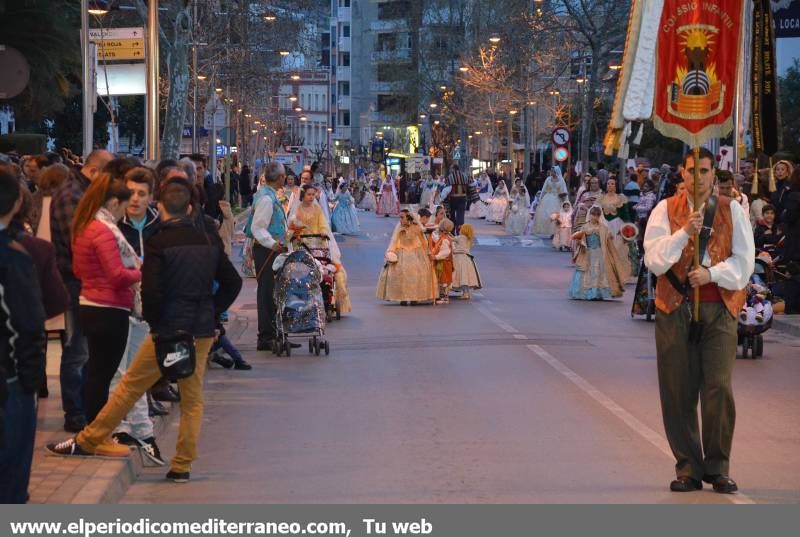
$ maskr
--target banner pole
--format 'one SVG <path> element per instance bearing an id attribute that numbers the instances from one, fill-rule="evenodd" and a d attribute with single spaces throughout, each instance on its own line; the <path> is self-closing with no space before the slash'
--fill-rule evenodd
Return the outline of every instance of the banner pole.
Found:
<path id="1" fill-rule="evenodd" d="M 699 171 L 700 149 L 699 145 L 693 148 L 693 161 L 694 165 L 693 170 L 693 201 L 694 211 L 699 211 L 700 202 L 699 197 L 699 189 L 700 175 Z M 693 289 L 694 302 L 693 307 L 693 321 L 699 321 L 700 313 L 700 290 L 699 286 Z M 700 267 L 700 247 L 699 232 L 695 232 L 694 237 L 694 271 Z"/>

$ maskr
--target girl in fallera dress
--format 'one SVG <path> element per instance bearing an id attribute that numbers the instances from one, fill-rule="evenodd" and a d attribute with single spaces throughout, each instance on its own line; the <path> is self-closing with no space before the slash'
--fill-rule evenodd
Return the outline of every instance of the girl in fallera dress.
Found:
<path id="1" fill-rule="evenodd" d="M 370 180 L 366 182 L 365 189 L 361 200 L 358 205 L 358 208 L 367 211 L 375 212 L 377 209 L 377 201 L 375 193 L 375 187 L 373 182 L 374 181 Z"/>
<path id="2" fill-rule="evenodd" d="M 454 223 L 450 220 L 445 218 L 439 224 L 439 230 L 438 237 L 431 236 L 430 241 L 430 255 L 435 264 L 435 270 L 438 283 L 439 293 L 439 297 L 436 301 L 437 304 L 449 303 L 448 295 L 453 282 L 453 237 L 451 234 L 454 229 Z"/>
<path id="3" fill-rule="evenodd" d="M 469 292 L 473 289 L 482 289 L 482 284 L 478 269 L 473 256 L 471 254 L 474 238 L 474 228 L 469 224 L 463 224 L 459 231 L 459 235 L 454 238 L 452 242 L 453 246 L 453 281 L 452 286 L 453 290 L 461 293 L 459 298 L 463 300 L 470 300 L 471 296 Z"/>
<path id="4" fill-rule="evenodd" d="M 376 297 L 381 300 L 399 302 L 403 305 L 413 302 L 433 302 L 437 297 L 437 284 L 432 261 L 429 254 L 429 244 L 414 216 L 407 211 L 401 211 L 400 223 L 384 256 L 385 264 L 378 281 L 376 292 Z"/>
<path id="5" fill-rule="evenodd" d="M 336 194 L 333 199 L 336 201 L 336 205 L 331 215 L 331 223 L 334 231 L 346 235 L 357 235 L 360 230 L 360 225 L 352 194 L 351 194 L 347 183 L 342 183 L 339 187 Z"/>
<path id="6" fill-rule="evenodd" d="M 615 253 L 612 238 L 602 214 L 602 209 L 598 206 L 593 206 L 589 211 L 589 217 L 582 230 L 572 235 L 576 245 L 573 257 L 576 267 L 568 293 L 569 299 L 580 300 L 604 300 L 621 296 L 623 292 L 623 283 L 613 260 Z"/>
<path id="7" fill-rule="evenodd" d="M 561 251 L 570 250 L 570 246 L 572 233 L 571 229 L 572 225 L 572 211 L 571 204 L 566 200 L 562 205 L 560 213 L 554 213 L 553 247 Z"/>

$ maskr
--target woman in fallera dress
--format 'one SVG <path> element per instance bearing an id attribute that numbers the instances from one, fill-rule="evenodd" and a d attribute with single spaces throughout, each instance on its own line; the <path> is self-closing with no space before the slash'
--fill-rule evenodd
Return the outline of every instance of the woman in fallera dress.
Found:
<path id="1" fill-rule="evenodd" d="M 521 179 L 517 179 L 511 194 L 511 200 L 505 223 L 506 232 L 514 236 L 522 235 L 525 229 L 529 219 L 529 213 L 530 197 L 528 192 Z"/>
<path id="2" fill-rule="evenodd" d="M 563 178 L 561 169 L 557 166 L 552 169 L 541 190 L 542 193 L 535 213 L 532 229 L 532 234 L 550 237 L 552 230 L 552 226 L 551 215 L 560 211 L 563 199 L 562 196 L 568 193 L 566 184 Z"/>
<path id="3" fill-rule="evenodd" d="M 357 235 L 360 230 L 360 225 L 353 197 L 347 183 L 341 183 L 334 198 L 336 205 L 331 214 L 331 222 L 334 232 L 340 233 L 346 235 Z"/>
<path id="4" fill-rule="evenodd" d="M 316 187 L 309 185 L 304 185 L 301 189 L 300 203 L 290 214 L 288 220 L 288 226 L 293 246 L 298 247 L 303 241 L 311 247 L 327 247 L 330 252 L 331 260 L 337 270 L 334 276 L 336 283 L 336 301 L 340 308 L 340 313 L 348 313 L 351 309 L 351 305 L 346 271 L 343 266 L 341 252 L 319 204 L 315 203 L 317 194 Z M 309 235 L 323 235 L 328 237 L 327 241 Z"/>
<path id="5" fill-rule="evenodd" d="M 486 219 L 488 212 L 487 202 L 491 199 L 493 192 L 491 181 L 486 173 L 482 173 L 476 182 L 476 187 L 481 201 L 473 202 L 470 207 L 469 216 L 472 218 L 477 218 Z"/>
<path id="6" fill-rule="evenodd" d="M 389 177 L 383 182 L 381 189 L 381 197 L 378 203 L 376 214 L 382 215 L 386 217 L 399 215 L 400 206 L 395 185 L 393 178 Z"/>
<path id="7" fill-rule="evenodd" d="M 433 302 L 437 297 L 437 283 L 427 241 L 414 216 L 407 211 L 401 211 L 400 224 L 384 256 L 385 264 L 380 275 L 376 291 L 376 297 L 381 300 L 405 303 L 412 302 Z"/>
<path id="8" fill-rule="evenodd" d="M 487 215 L 486 219 L 497 224 L 501 224 L 504 220 L 509 201 L 509 193 L 505 183 L 506 182 L 501 179 L 494 191 L 488 205 Z"/>

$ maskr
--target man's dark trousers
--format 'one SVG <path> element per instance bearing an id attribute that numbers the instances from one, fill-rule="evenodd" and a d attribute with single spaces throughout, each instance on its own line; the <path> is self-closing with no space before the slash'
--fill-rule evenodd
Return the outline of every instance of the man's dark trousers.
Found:
<path id="1" fill-rule="evenodd" d="M 455 226 L 455 232 L 457 233 L 460 228 L 464 223 L 466 204 L 467 200 L 466 196 L 458 196 L 454 197 L 450 196 L 450 208 L 452 213 Z"/>
<path id="2" fill-rule="evenodd" d="M 731 381 L 737 351 L 737 322 L 722 302 L 709 302 L 700 304 L 700 318 L 704 324 L 702 340 L 699 345 L 688 342 L 691 304 L 684 303 L 669 315 L 661 311 L 656 311 L 656 332 L 657 364 L 662 414 L 667 438 L 676 461 L 676 473 L 678 477 L 688 476 L 701 481 L 703 475 L 728 475 L 730 454 L 735 421 L 735 410 Z M 700 400 L 702 423 L 702 445 L 697 415 L 698 398 Z"/>
<path id="3" fill-rule="evenodd" d="M 273 295 L 275 278 L 272 266 L 276 257 L 274 251 L 256 243 L 253 248 L 253 253 L 255 269 L 258 275 L 257 284 L 258 333 L 258 344 L 269 343 L 275 336 L 275 322 L 276 308 Z"/>
<path id="4" fill-rule="evenodd" d="M 0 475 L 2 479 L 0 486 L 0 504 L 23 504 L 27 502 L 28 489 L 35 439 L 37 404 L 36 393 L 26 393 L 17 380 L 8 384 L 9 397 L 0 411 L 4 415 L 0 423 L 4 430 L 0 432 Z"/>
<path id="5" fill-rule="evenodd" d="M 80 309 L 79 298 L 81 290 L 81 283 L 75 279 L 65 282 L 71 298 L 69 307 L 65 314 L 65 330 L 62 334 L 62 354 L 60 366 L 60 378 L 62 402 L 65 418 L 79 422 L 84 422 L 83 387 L 85 376 L 84 367 L 88 360 L 88 345 L 80 325 Z"/>

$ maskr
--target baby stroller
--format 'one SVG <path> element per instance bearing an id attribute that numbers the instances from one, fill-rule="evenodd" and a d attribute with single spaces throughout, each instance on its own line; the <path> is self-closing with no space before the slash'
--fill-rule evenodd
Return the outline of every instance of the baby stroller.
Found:
<path id="1" fill-rule="evenodd" d="M 273 340 L 273 352 L 278 356 L 285 353 L 287 357 L 291 355 L 290 338 L 308 338 L 309 353 L 319 356 L 322 349 L 327 356 L 330 352 L 330 344 L 325 338 L 325 311 L 321 288 L 322 274 L 318 263 L 307 250 L 301 249 L 288 255 L 281 267 L 276 270 L 274 296 L 276 307 L 276 336 Z"/>
<path id="2" fill-rule="evenodd" d="M 329 246 L 329 236 L 321 234 L 300 235 L 299 241 L 300 245 L 307 250 L 316 261 L 320 264 L 322 277 L 321 284 L 322 295 L 325 307 L 326 321 L 330 322 L 334 319 L 341 320 L 341 312 L 339 306 L 336 301 L 336 288 L 335 275 L 338 269 L 332 260 L 331 252 Z"/>
<path id="3" fill-rule="evenodd" d="M 762 358 L 764 344 L 762 334 L 771 328 L 773 316 L 772 305 L 772 293 L 767 284 L 767 274 L 770 268 L 767 260 L 760 256 L 756 260 L 754 272 L 747 286 L 747 297 L 745 305 L 740 312 L 738 320 L 737 333 L 738 344 L 742 347 L 741 357 L 745 360 L 749 356 L 753 359 Z"/>

